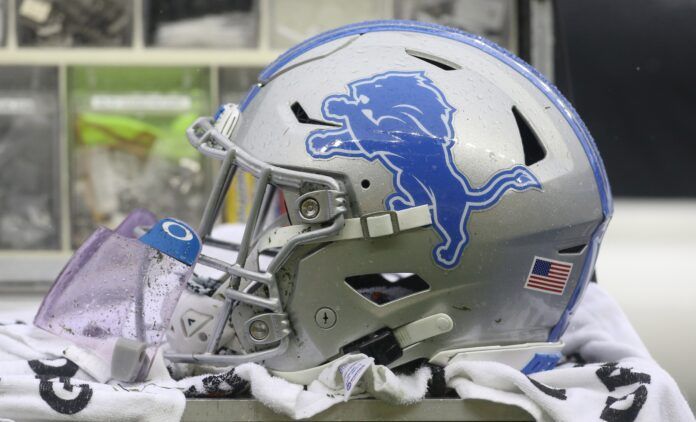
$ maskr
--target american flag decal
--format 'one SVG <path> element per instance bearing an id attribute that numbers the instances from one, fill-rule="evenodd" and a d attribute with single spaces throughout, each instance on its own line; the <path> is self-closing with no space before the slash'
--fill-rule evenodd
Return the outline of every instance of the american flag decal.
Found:
<path id="1" fill-rule="evenodd" d="M 559 295 L 563 294 L 563 292 L 568 281 L 573 265 L 572 263 L 557 261 L 545 258 L 535 257 L 532 267 L 528 276 L 524 287 L 528 289 Z"/>

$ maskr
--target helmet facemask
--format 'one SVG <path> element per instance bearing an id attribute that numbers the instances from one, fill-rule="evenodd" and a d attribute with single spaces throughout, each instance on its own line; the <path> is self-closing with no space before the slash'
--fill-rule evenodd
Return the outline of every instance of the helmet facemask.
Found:
<path id="1" fill-rule="evenodd" d="M 235 263 L 203 254 L 199 258 L 198 264 L 218 271 L 219 277 L 213 280 L 199 280 L 209 288 L 215 288 L 214 296 L 224 298 L 204 354 L 168 354 L 167 358 L 176 362 L 192 362 L 214 365 L 235 365 L 245 362 L 258 361 L 282 354 L 287 349 L 291 328 L 280 297 L 278 278 L 281 268 L 295 248 L 308 243 L 321 242 L 339 233 L 343 229 L 347 209 L 344 189 L 338 181 L 328 176 L 282 168 L 259 161 L 237 146 L 230 138 L 239 117 L 237 106 L 227 105 L 220 110 L 216 121 L 200 117 L 186 132 L 192 145 L 205 155 L 222 161 L 219 174 L 201 220 L 199 232 L 204 244 L 215 248 L 237 252 Z M 241 242 L 237 243 L 213 238 L 211 232 L 233 179 L 243 172 L 256 178 L 256 186 Z M 252 351 L 233 350 L 233 354 L 218 354 L 223 336 L 234 310 L 241 305 L 247 305 L 247 309 L 255 309 L 241 327 L 236 326 L 236 335 L 242 345 L 251 346 Z M 288 215 L 282 215 L 269 224 L 263 225 L 273 217 L 273 203 L 279 190 L 296 199 L 291 209 L 296 210 L 296 218 L 303 224 L 291 227 L 279 235 L 277 227 L 289 224 Z M 260 265 L 260 256 L 267 257 L 266 262 Z"/>

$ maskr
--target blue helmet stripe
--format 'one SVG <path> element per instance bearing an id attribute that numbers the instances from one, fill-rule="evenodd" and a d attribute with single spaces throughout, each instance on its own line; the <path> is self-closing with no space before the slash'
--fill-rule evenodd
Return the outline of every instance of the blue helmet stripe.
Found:
<path id="1" fill-rule="evenodd" d="M 553 84 L 547 81 L 541 74 L 518 57 L 494 43 L 483 38 L 463 31 L 439 25 L 401 20 L 379 20 L 353 24 L 317 35 L 290 49 L 281 55 L 260 74 L 259 80 L 263 82 L 268 80 L 288 63 L 303 54 L 317 47 L 337 39 L 353 35 L 373 32 L 396 31 L 422 33 L 458 41 L 478 49 L 502 61 L 526 78 L 545 94 L 562 114 L 580 141 L 593 170 L 601 202 L 604 219 L 594 232 L 588 248 L 588 256 L 582 269 L 580 279 L 560 320 L 550 331 L 549 341 L 557 341 L 563 332 L 582 292 L 589 281 L 592 267 L 597 255 L 599 244 L 613 212 L 612 196 L 603 163 L 599 155 L 594 141 L 586 127 L 574 109 Z M 239 108 L 243 111 L 261 89 L 256 84 L 249 92 Z"/>

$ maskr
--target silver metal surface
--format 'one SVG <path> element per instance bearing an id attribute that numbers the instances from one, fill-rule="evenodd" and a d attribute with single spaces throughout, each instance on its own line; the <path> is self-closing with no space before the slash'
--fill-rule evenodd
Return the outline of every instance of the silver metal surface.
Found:
<path id="1" fill-rule="evenodd" d="M 520 408 L 479 400 L 441 399 L 428 399 L 412 405 L 395 405 L 372 399 L 361 399 L 338 404 L 308 420 L 319 421 L 384 421 L 388 420 L 415 421 L 532 421 L 531 416 Z M 275 413 L 254 399 L 188 399 L 182 421 L 211 421 L 209 422 L 292 420 L 286 416 Z"/>
<path id="2" fill-rule="evenodd" d="M 237 258 L 236 266 L 244 267 L 249 251 L 249 244 L 252 235 L 258 222 L 258 217 L 266 191 L 267 183 L 270 176 L 270 169 L 264 169 L 260 173 L 250 215 L 250 218 L 245 227 Z M 218 318 L 213 333 L 213 337 L 207 347 L 206 353 L 213 353 L 217 351 L 219 346 L 219 342 L 227 325 L 227 318 Z M 233 293 L 239 285 L 241 278 L 239 274 L 231 273 L 230 286 L 226 293 Z M 228 294 L 225 295 L 224 315 L 228 315 L 231 312 L 234 300 L 241 300 Z M 226 158 L 234 155 L 234 150 L 231 150 Z M 220 201 L 225 197 L 222 194 Z"/>

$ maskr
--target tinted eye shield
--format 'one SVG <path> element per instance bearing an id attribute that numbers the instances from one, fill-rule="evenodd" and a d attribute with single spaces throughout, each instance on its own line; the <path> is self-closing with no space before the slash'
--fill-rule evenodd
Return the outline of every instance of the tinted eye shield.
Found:
<path id="1" fill-rule="evenodd" d="M 202 244 L 196 233 L 184 223 L 173 219 L 156 220 L 154 214 L 144 210 L 136 210 L 114 231 L 102 227 L 95 231 L 70 259 L 44 299 L 34 321 L 35 325 L 72 342 L 99 363 L 98 367 L 110 367 L 110 373 L 100 375 L 102 382 L 112 378 L 127 381 L 145 380 L 157 350 L 164 340 L 173 310 L 199 256 Z M 135 234 L 147 230 L 141 237 Z"/>

